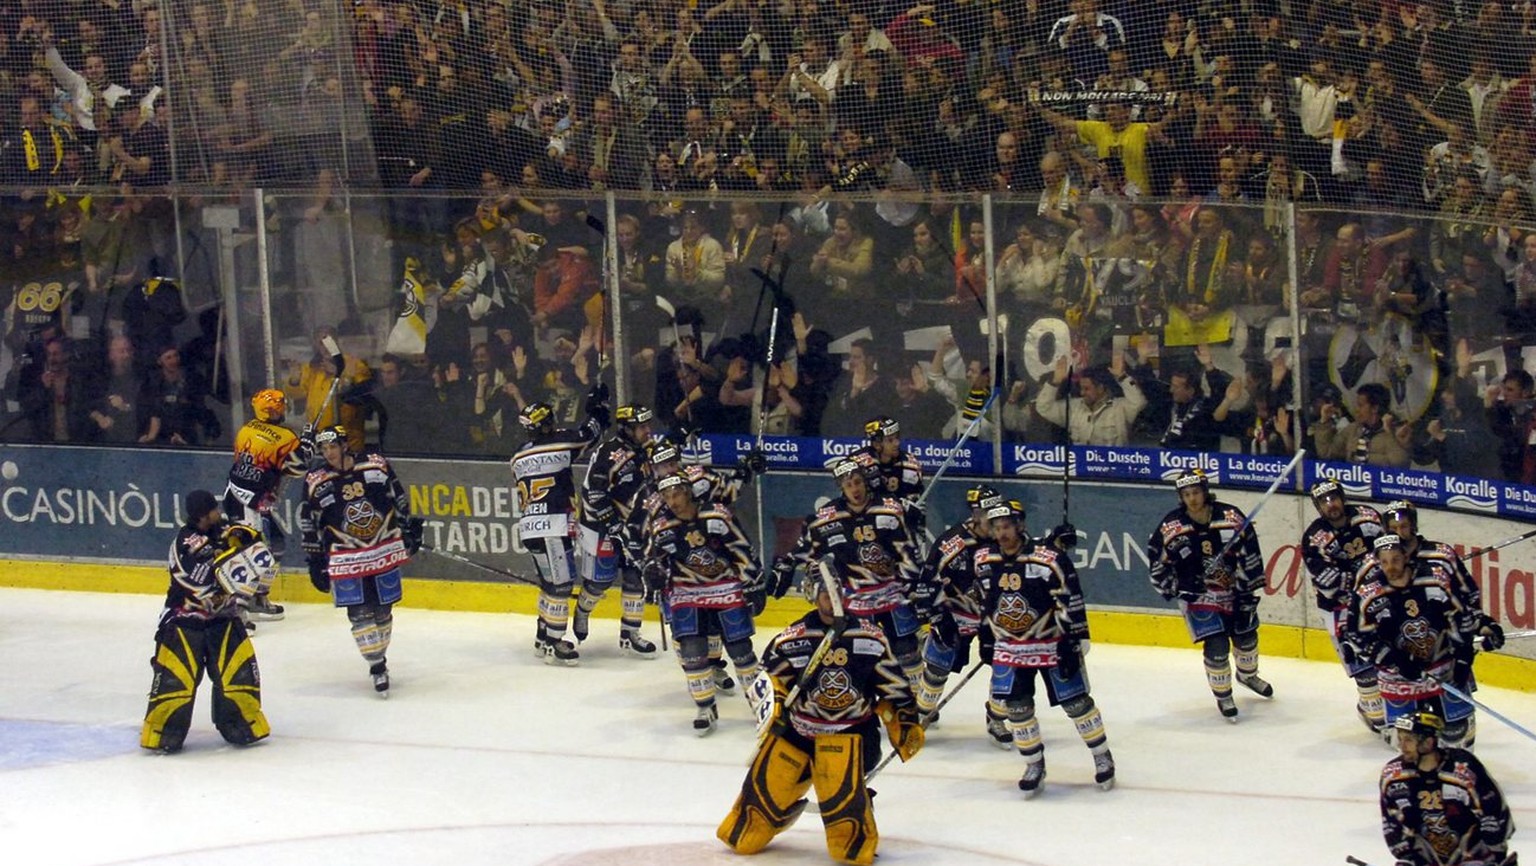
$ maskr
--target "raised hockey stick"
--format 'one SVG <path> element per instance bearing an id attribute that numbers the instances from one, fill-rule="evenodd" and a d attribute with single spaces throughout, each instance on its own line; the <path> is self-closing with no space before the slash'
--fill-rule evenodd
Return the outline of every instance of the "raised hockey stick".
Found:
<path id="1" fill-rule="evenodd" d="M 601 310 L 603 335 L 598 339 L 598 366 L 600 371 L 608 366 L 608 359 L 606 353 L 607 333 L 610 323 L 608 294 L 611 280 L 608 251 L 608 235 L 603 220 L 588 212 L 585 219 L 586 225 L 598 234 L 603 241 L 603 254 L 601 258 Z"/>
<path id="2" fill-rule="evenodd" d="M 920 509 L 928 497 L 936 487 L 936 483 L 953 463 L 966 443 L 974 434 L 1001 392 L 1002 360 L 1002 353 L 1000 350 L 994 359 L 993 374 L 993 388 L 976 416 L 972 420 L 963 434 L 927 483 L 926 487 L 915 503 L 915 507 Z"/>
<path id="3" fill-rule="evenodd" d="M 345 370 L 345 356 L 333 336 L 327 335 L 321 339 L 323 349 L 329 354 L 336 371 L 334 380 L 325 398 L 317 411 L 306 426 L 306 432 L 312 432 L 318 428 L 321 419 L 337 397 Z M 336 417 L 339 423 L 340 415 L 339 410 Z"/>
<path id="4" fill-rule="evenodd" d="M 1536 635 L 1536 630 L 1528 630 L 1509 631 L 1504 634 L 1505 640 L 1530 638 Z"/>
<path id="5" fill-rule="evenodd" d="M 960 681 L 950 688 L 946 694 L 935 704 L 934 708 L 921 719 L 920 724 L 925 731 L 936 717 L 941 709 L 949 703 L 986 664 L 983 660 L 978 660 L 966 673 Z M 896 750 L 891 750 L 882 759 L 865 777 L 866 783 L 883 770 L 896 756 Z"/>
<path id="6" fill-rule="evenodd" d="M 1449 683 L 1442 682 L 1441 687 L 1447 693 L 1463 701 L 1471 704 L 1500 722 L 1536 743 L 1536 734 L 1530 730 L 1481 702 L 1468 693 Z"/>
<path id="7" fill-rule="evenodd" d="M 477 562 L 461 555 L 439 549 L 427 544 L 423 544 L 420 549 L 446 559 L 489 573 L 505 577 L 520 582 L 536 586 L 540 585 L 540 580 Z"/>
<path id="8" fill-rule="evenodd" d="M 1299 449 L 1291 460 L 1273 480 L 1259 501 L 1245 517 L 1232 538 L 1210 562 L 1201 577 L 1202 582 L 1209 578 L 1211 574 L 1241 540 L 1245 532 L 1252 526 L 1258 515 L 1279 487 L 1305 456 L 1305 449 Z"/>
<path id="9" fill-rule="evenodd" d="M 1475 550 L 1463 558 L 1463 562 L 1468 562 L 1491 551 L 1495 551 L 1528 539 L 1536 538 L 1536 528 L 1516 536 L 1510 537 L 1495 543 L 1487 547 Z"/>

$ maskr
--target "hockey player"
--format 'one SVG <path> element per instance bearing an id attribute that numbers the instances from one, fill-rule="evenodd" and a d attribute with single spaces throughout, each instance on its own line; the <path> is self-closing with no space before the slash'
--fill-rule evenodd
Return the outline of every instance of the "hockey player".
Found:
<path id="1" fill-rule="evenodd" d="M 963 669 L 969 662 L 970 644 L 981 634 L 981 613 L 977 599 L 970 592 L 974 577 L 974 551 L 991 538 L 986 510 L 1004 503 L 1001 495 L 989 485 L 976 484 L 966 490 L 965 501 L 969 509 L 969 517 L 946 530 L 933 542 L 911 596 L 916 616 L 931 624 L 923 650 L 924 666 L 915 694 L 918 708 L 925 717 L 930 716 L 942 695 L 948 676 Z M 1008 729 L 1006 707 L 988 700 L 986 707 L 987 730 L 994 744 L 1007 749 L 1013 741 Z"/>
<path id="2" fill-rule="evenodd" d="M 171 546 L 169 556 L 170 583 L 155 639 L 156 649 L 151 661 L 153 676 L 140 744 L 143 748 L 168 753 L 180 752 L 190 727 L 196 693 L 206 670 L 213 687 L 212 718 L 221 736 L 232 745 L 249 745 L 269 736 L 270 726 L 261 708 L 259 672 L 254 650 L 238 612 L 237 598 L 252 594 L 263 581 L 269 585 L 277 563 L 256 530 L 226 522 L 212 493 L 197 489 L 186 497 L 186 520 Z"/>
<path id="3" fill-rule="evenodd" d="M 1367 506 L 1348 503 L 1341 485 L 1335 480 L 1325 478 L 1314 484 L 1310 491 L 1312 501 L 1319 515 L 1304 531 L 1301 544 L 1302 556 L 1315 592 L 1316 605 L 1327 615 L 1330 636 L 1341 659 L 1345 657 L 1345 638 L 1341 634 L 1353 596 L 1353 581 L 1363 559 L 1370 554 L 1372 542 L 1384 532 L 1379 513 Z M 1372 733 L 1381 733 L 1385 724 L 1385 716 L 1374 667 L 1369 660 L 1357 656 L 1343 667 L 1357 685 L 1357 712 Z"/>
<path id="4" fill-rule="evenodd" d="M 300 523 L 311 582 L 318 591 L 331 593 L 335 607 L 345 607 L 354 640 L 369 669 L 376 692 L 387 699 L 390 685 L 386 656 L 392 636 L 392 608 L 402 597 L 401 566 L 421 548 L 423 521 L 410 515 L 408 494 L 387 460 L 380 453 L 353 454 L 347 450 L 347 430 L 339 425 L 319 429 L 315 440 L 324 463 L 307 473 Z"/>
<path id="5" fill-rule="evenodd" d="M 762 582 L 762 572 L 745 534 L 728 507 L 696 501 L 691 484 L 679 474 L 662 479 L 658 486 L 664 504 L 645 529 L 644 575 L 648 588 L 659 593 L 677 646 L 677 651 L 697 713 L 693 726 L 699 737 L 714 731 L 718 717 L 715 675 L 708 652 L 711 622 L 716 626 L 739 678 L 748 683 L 759 673 L 758 659 L 750 642 L 755 629 L 745 595 Z"/>
<path id="6" fill-rule="evenodd" d="M 637 502 L 645 481 L 644 466 L 652 429 L 653 412 L 646 406 L 622 405 L 616 411 L 617 433 L 601 442 L 593 454 L 582 485 L 582 508 L 579 523 L 581 589 L 570 628 L 579 643 L 588 636 L 590 615 L 614 581 L 620 579 L 622 608 L 619 647 L 624 653 L 641 658 L 656 658 L 656 645 L 639 634 L 644 610 L 645 590 L 637 563 L 627 555 L 619 534 Z"/>
<path id="7" fill-rule="evenodd" d="M 918 573 L 914 541 L 905 520 L 906 509 L 900 501 L 871 495 L 865 475 L 856 460 L 840 459 L 832 469 L 842 494 L 808 516 L 794 550 L 774 562 L 773 595 L 780 598 L 786 593 L 796 568 L 831 557 L 841 583 L 848 614 L 874 620 L 884 631 L 915 691 L 924 666 L 918 643 L 919 621 L 907 599 Z"/>
<path id="8" fill-rule="evenodd" d="M 866 421 L 864 427 L 867 443 L 847 456 L 855 460 L 865 472 L 874 495 L 914 502 L 922 495 L 924 488 L 922 467 L 916 458 L 902 448 L 899 423 L 889 416 L 879 416 Z"/>
<path id="9" fill-rule="evenodd" d="M 1389 761 L 1382 770 L 1379 786 L 1383 836 L 1398 866 L 1517 866 L 1517 855 L 1508 848 L 1515 828 L 1509 807 L 1499 786 L 1472 752 L 1440 744 L 1445 725 L 1439 715 L 1424 710 L 1399 717 L 1394 723 L 1400 755 Z"/>
<path id="10" fill-rule="evenodd" d="M 1026 533 L 1024 507 L 1016 500 L 992 506 L 986 511 L 993 539 L 974 550 L 974 582 L 970 590 L 993 636 L 991 700 L 1005 709 L 1014 745 L 1026 761 L 1026 770 L 1018 784 L 1028 799 L 1038 793 L 1046 775 L 1044 748 L 1035 709 L 1035 674 L 1040 672 L 1051 706 L 1062 706 L 1095 759 L 1095 783 L 1105 791 L 1114 786 L 1115 768 L 1100 713 L 1091 697 L 1083 660 L 1090 646 L 1084 601 L 1076 571 L 1069 558 L 1052 547 L 1033 542 Z"/>
<path id="11" fill-rule="evenodd" d="M 1263 559 L 1256 534 L 1240 510 L 1212 497 L 1206 475 L 1198 469 L 1182 473 L 1175 483 L 1182 505 L 1165 515 L 1147 543 L 1151 585 L 1166 601 L 1177 598 L 1194 642 L 1202 644 L 1207 679 L 1222 716 L 1235 723 L 1239 712 L 1232 694 L 1231 651 L 1236 650 L 1236 681 L 1265 698 L 1273 697 L 1273 687 L 1258 675 L 1258 593 L 1264 582 Z"/>
<path id="12" fill-rule="evenodd" d="M 314 446 L 283 425 L 288 403 L 282 391 L 264 388 L 251 397 L 253 417 L 238 430 L 234 442 L 234 462 L 229 472 L 223 503 L 224 512 L 233 520 L 256 529 L 267 539 L 273 554 L 280 559 L 285 549 L 285 537 L 272 515 L 284 479 L 303 477 Z M 249 617 L 256 620 L 279 620 L 285 615 L 284 608 L 269 601 L 270 585 L 259 588 L 246 606 Z"/>
<path id="13" fill-rule="evenodd" d="M 1440 701 L 1447 727 L 1443 736 L 1447 744 L 1469 748 L 1475 737 L 1474 707 L 1442 689 L 1441 682 L 1454 682 L 1470 689 L 1470 670 L 1457 670 L 1463 665 L 1470 669 L 1472 653 L 1464 648 L 1476 638 L 1462 627 L 1468 620 L 1443 571 L 1433 561 L 1409 557 L 1405 540 L 1391 533 L 1375 539 L 1373 555 L 1364 560 L 1356 578 L 1355 599 L 1347 625 L 1353 654 L 1375 662 L 1388 726 L 1430 701 Z"/>
<path id="14" fill-rule="evenodd" d="M 900 758 L 907 762 L 921 750 L 925 740 L 907 680 L 882 628 L 867 619 L 849 618 L 815 669 L 810 668 L 811 657 L 829 631 L 837 629 L 831 595 L 825 582 L 811 579 L 805 589 L 817 606 L 771 640 L 762 660 L 772 691 L 772 700 L 759 711 L 767 719 L 765 732 L 731 811 L 718 828 L 716 836 L 738 854 L 756 854 L 798 819 L 807 802 L 802 796 L 815 785 L 829 853 L 836 862 L 866 866 L 874 861 L 879 837 L 865 776 L 880 761 L 880 724 L 884 722 L 887 737 Z M 800 686 L 792 705 L 784 704 L 796 686 Z"/>
<path id="15" fill-rule="evenodd" d="M 588 393 L 584 407 L 587 420 L 575 429 L 554 428 L 552 406 L 539 401 L 526 404 L 517 418 L 530 438 L 510 459 L 518 502 L 518 534 L 524 546 L 533 553 L 540 580 L 539 610 L 534 652 L 548 664 L 579 665 L 579 653 L 575 644 L 563 637 L 567 627 L 575 568 L 571 540 L 576 532 L 573 464 L 596 443 L 609 422 L 606 388 L 599 386 Z"/>
<path id="16" fill-rule="evenodd" d="M 1502 626 L 1483 612 L 1480 586 L 1471 576 L 1454 547 L 1446 543 L 1427 540 L 1419 532 L 1418 510 L 1411 502 L 1399 500 L 1390 503 L 1381 510 L 1386 531 L 1399 536 L 1403 541 L 1404 550 L 1412 558 L 1426 561 L 1435 567 L 1463 609 L 1466 619 L 1461 625 L 1464 630 L 1482 637 L 1485 650 L 1498 650 L 1505 642 Z M 1469 641 L 1468 650 L 1475 649 Z M 1470 670 L 1470 659 L 1466 664 Z"/>

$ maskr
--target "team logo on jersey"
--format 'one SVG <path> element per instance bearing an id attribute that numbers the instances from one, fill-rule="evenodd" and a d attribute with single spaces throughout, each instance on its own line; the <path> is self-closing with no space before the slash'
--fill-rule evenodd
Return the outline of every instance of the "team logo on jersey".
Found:
<path id="1" fill-rule="evenodd" d="M 688 552 L 683 561 L 684 567 L 691 572 L 705 578 L 715 578 L 725 573 L 728 569 L 725 563 L 710 549 L 706 547 L 694 547 Z"/>
<path id="2" fill-rule="evenodd" d="M 1035 613 L 1021 596 L 1009 594 L 1000 599 L 996 616 L 997 623 L 1005 630 L 1015 634 L 1025 633 L 1035 622 L 1037 618 Z"/>
<path id="3" fill-rule="evenodd" d="M 865 543 L 859 545 L 859 563 L 874 575 L 881 577 L 890 577 L 896 574 L 896 564 L 886 551 L 884 547 L 876 543 Z"/>
<path id="4" fill-rule="evenodd" d="M 377 534 L 383 523 L 383 518 L 368 500 L 356 500 L 347 504 L 344 515 L 347 533 L 356 538 L 364 540 L 370 540 Z"/>
<path id="5" fill-rule="evenodd" d="M 858 694 L 846 670 L 839 668 L 823 668 L 818 679 L 818 688 L 816 700 L 818 705 L 832 712 L 841 712 L 851 706 L 858 699 Z"/>
<path id="6" fill-rule="evenodd" d="M 1431 659 L 1437 636 L 1435 632 L 1423 618 L 1414 618 L 1406 621 L 1400 631 L 1403 643 L 1403 648 L 1414 659 L 1418 661 L 1426 661 Z"/>

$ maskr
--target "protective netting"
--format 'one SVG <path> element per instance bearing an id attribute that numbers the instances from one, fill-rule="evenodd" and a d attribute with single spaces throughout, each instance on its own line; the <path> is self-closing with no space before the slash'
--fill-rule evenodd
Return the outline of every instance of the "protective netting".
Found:
<path id="1" fill-rule="evenodd" d="M 10 438 L 172 442 L 228 439 L 227 405 L 268 384 L 290 387 L 297 403 L 327 374 L 314 335 L 340 329 L 358 388 L 342 416 L 398 450 L 502 454 L 516 439 L 515 406 L 545 398 L 569 417 L 596 376 L 671 420 L 722 432 L 752 430 L 777 282 L 783 315 L 767 394 L 769 432 L 813 436 L 855 433 L 868 412 L 895 407 L 917 437 L 951 438 L 976 414 L 1000 352 L 1005 389 L 978 440 L 1049 443 L 1063 437 L 1057 362 L 1073 367 L 1075 385 L 1129 402 L 1123 372 L 1147 400 L 1120 424 L 1098 429 L 1073 416 L 1074 442 L 1280 453 L 1308 443 L 1334 457 L 1536 482 L 1527 435 L 1533 389 L 1519 374 L 1536 346 L 1536 240 L 1532 240 L 1533 3 L 1006 2 L 900 6 L 768 2 L 680 3 L 88 3 L 32 1 L 0 8 L 6 339 L 1 357 Z M 98 394 L 60 395 L 50 363 L 105 381 L 121 342 L 146 390 L 115 430 L 100 426 Z M 201 395 L 174 418 L 141 408 L 177 385 L 163 350 L 194 358 Z M 1191 389 L 1223 418 L 1180 424 Z"/>

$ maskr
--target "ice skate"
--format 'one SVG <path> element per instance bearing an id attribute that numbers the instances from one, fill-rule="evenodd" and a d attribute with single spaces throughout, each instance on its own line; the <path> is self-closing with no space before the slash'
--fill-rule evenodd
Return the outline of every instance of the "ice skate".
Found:
<path id="1" fill-rule="evenodd" d="M 1019 789 L 1024 792 L 1025 799 L 1032 799 L 1040 790 L 1046 775 L 1046 769 L 1043 757 L 1039 759 L 1029 763 L 1024 774 L 1018 782 Z"/>
<path id="2" fill-rule="evenodd" d="M 640 635 L 638 631 L 622 632 L 619 638 L 619 647 L 622 653 L 636 658 L 647 659 L 655 659 L 657 655 L 657 648 L 655 644 Z"/>
<path id="3" fill-rule="evenodd" d="M 1248 674 L 1238 673 L 1235 677 L 1236 681 L 1260 696 L 1266 698 L 1272 698 L 1274 693 L 1271 685 L 1256 673 Z"/>
<path id="4" fill-rule="evenodd" d="M 575 666 L 579 664 L 579 653 L 575 644 L 565 639 L 555 639 L 539 642 L 538 646 L 542 653 L 542 658 L 545 664 Z"/>
<path id="5" fill-rule="evenodd" d="M 714 664 L 712 674 L 717 692 L 725 694 L 735 694 L 736 682 L 730 675 L 726 668 L 724 660 L 716 660 Z"/>
<path id="6" fill-rule="evenodd" d="M 389 698 L 390 681 L 386 663 L 382 661 L 371 665 L 370 672 L 374 687 L 379 696 L 384 699 Z"/>
<path id="7" fill-rule="evenodd" d="M 590 612 L 583 611 L 578 605 L 572 615 L 571 624 L 571 632 L 577 643 L 584 642 L 589 635 Z"/>
<path id="8" fill-rule="evenodd" d="M 700 737 L 705 737 L 712 733 L 717 728 L 718 712 L 717 706 L 712 702 L 708 704 L 699 706 L 697 714 L 692 724 L 695 734 Z"/>
<path id="9" fill-rule="evenodd" d="M 1008 727 L 1006 719 L 995 718 L 988 716 L 986 723 L 987 729 L 992 745 L 1000 749 L 1008 750 L 1013 748 L 1013 736 Z"/>
<path id="10" fill-rule="evenodd" d="M 1095 770 L 1095 782 L 1099 789 L 1106 791 L 1111 790 L 1115 783 L 1115 763 L 1110 751 L 1106 750 L 1102 752 L 1094 754 Z"/>
<path id="11" fill-rule="evenodd" d="M 1233 698 L 1230 694 L 1216 698 L 1218 708 L 1222 716 L 1230 723 L 1236 724 L 1238 720 L 1238 709 Z"/>
<path id="12" fill-rule="evenodd" d="M 285 618 L 285 610 L 284 606 L 272 602 L 268 594 L 260 594 L 252 597 L 247 603 L 250 619 L 262 621 L 276 621 Z"/>

